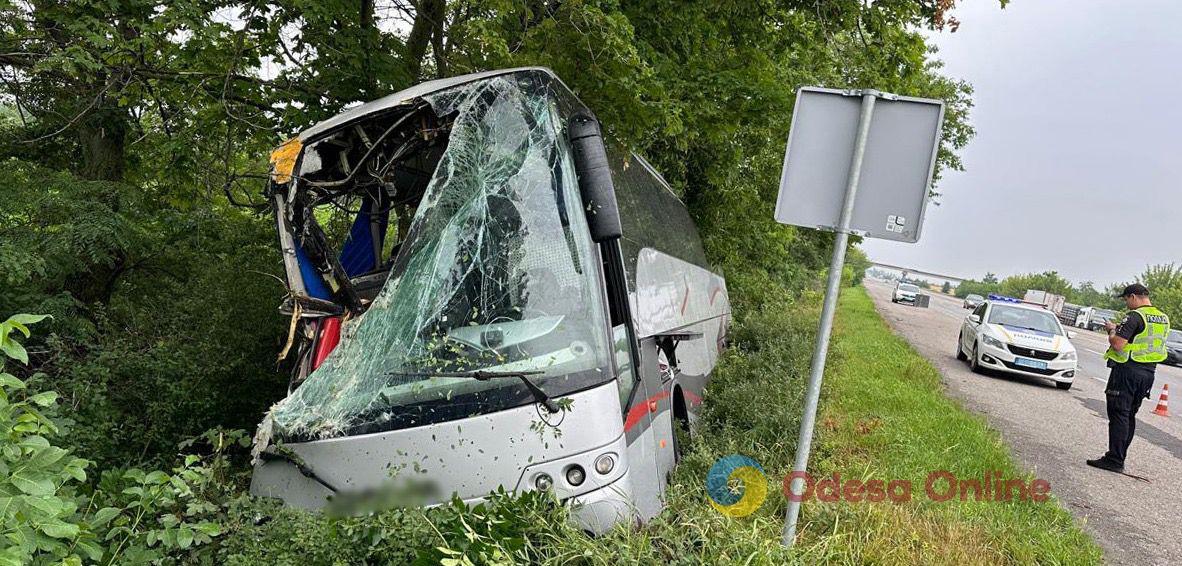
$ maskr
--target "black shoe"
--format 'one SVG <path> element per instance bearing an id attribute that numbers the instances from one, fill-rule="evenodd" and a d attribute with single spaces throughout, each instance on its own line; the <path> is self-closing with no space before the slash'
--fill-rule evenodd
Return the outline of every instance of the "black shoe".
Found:
<path id="1" fill-rule="evenodd" d="M 1097 468 L 1118 473 L 1123 473 L 1123 466 L 1116 464 L 1105 458 L 1098 458 L 1100 459 L 1086 460 L 1087 465 Z"/>

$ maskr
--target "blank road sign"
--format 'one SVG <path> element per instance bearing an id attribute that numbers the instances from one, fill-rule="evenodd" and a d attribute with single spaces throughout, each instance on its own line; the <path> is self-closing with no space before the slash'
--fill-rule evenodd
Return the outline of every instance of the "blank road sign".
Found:
<path id="1" fill-rule="evenodd" d="M 850 228 L 851 232 L 869 237 L 915 243 L 919 237 L 940 138 L 944 104 L 938 100 L 883 95 L 875 101 Z M 775 214 L 777 222 L 834 231 L 839 223 L 860 116 L 862 92 L 805 87 L 798 91 L 782 174 Z"/>

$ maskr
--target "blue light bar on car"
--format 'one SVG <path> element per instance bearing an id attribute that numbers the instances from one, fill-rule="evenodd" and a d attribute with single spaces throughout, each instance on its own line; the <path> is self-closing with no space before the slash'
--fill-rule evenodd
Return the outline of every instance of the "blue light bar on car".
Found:
<path id="1" fill-rule="evenodd" d="M 988 295 L 988 299 L 993 301 L 997 301 L 1017 303 L 1024 303 L 1025 301 L 1015 298 L 1001 295 L 993 293 Z"/>

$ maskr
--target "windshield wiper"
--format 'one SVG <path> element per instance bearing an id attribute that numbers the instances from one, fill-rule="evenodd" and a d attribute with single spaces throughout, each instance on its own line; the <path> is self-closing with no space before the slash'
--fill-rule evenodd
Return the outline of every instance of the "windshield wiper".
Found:
<path id="1" fill-rule="evenodd" d="M 297 456 L 289 453 L 278 447 L 276 451 L 263 450 L 259 455 L 260 459 L 264 461 L 269 461 L 276 460 L 288 463 L 295 467 L 300 474 L 318 483 L 333 492 L 338 494 L 338 489 L 317 474 L 309 467 Z"/>
<path id="2" fill-rule="evenodd" d="M 484 381 L 501 378 L 519 378 L 534 397 L 549 413 L 558 413 L 560 408 L 540 387 L 528 378 L 528 376 L 543 374 L 543 371 L 510 371 L 504 372 L 480 370 L 467 372 L 392 372 L 387 374 L 388 376 L 409 377 L 444 377 L 469 378 Z"/>

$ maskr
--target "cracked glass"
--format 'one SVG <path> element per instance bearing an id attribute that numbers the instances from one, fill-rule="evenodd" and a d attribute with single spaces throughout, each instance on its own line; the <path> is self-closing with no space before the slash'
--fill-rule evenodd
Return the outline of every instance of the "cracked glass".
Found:
<path id="1" fill-rule="evenodd" d="M 288 440 L 307 440 L 382 431 L 446 421 L 536 402 L 518 378 L 479 379 L 431 376 L 431 372 L 524 371 L 552 398 L 612 380 L 597 258 L 582 211 L 562 114 L 553 79 L 541 73 L 521 73 L 484 79 L 424 97 L 438 116 L 454 116 L 447 146 L 411 222 L 409 232 L 384 286 L 363 315 L 345 322 L 340 344 L 297 390 L 273 407 L 269 417 L 276 436 Z"/>

